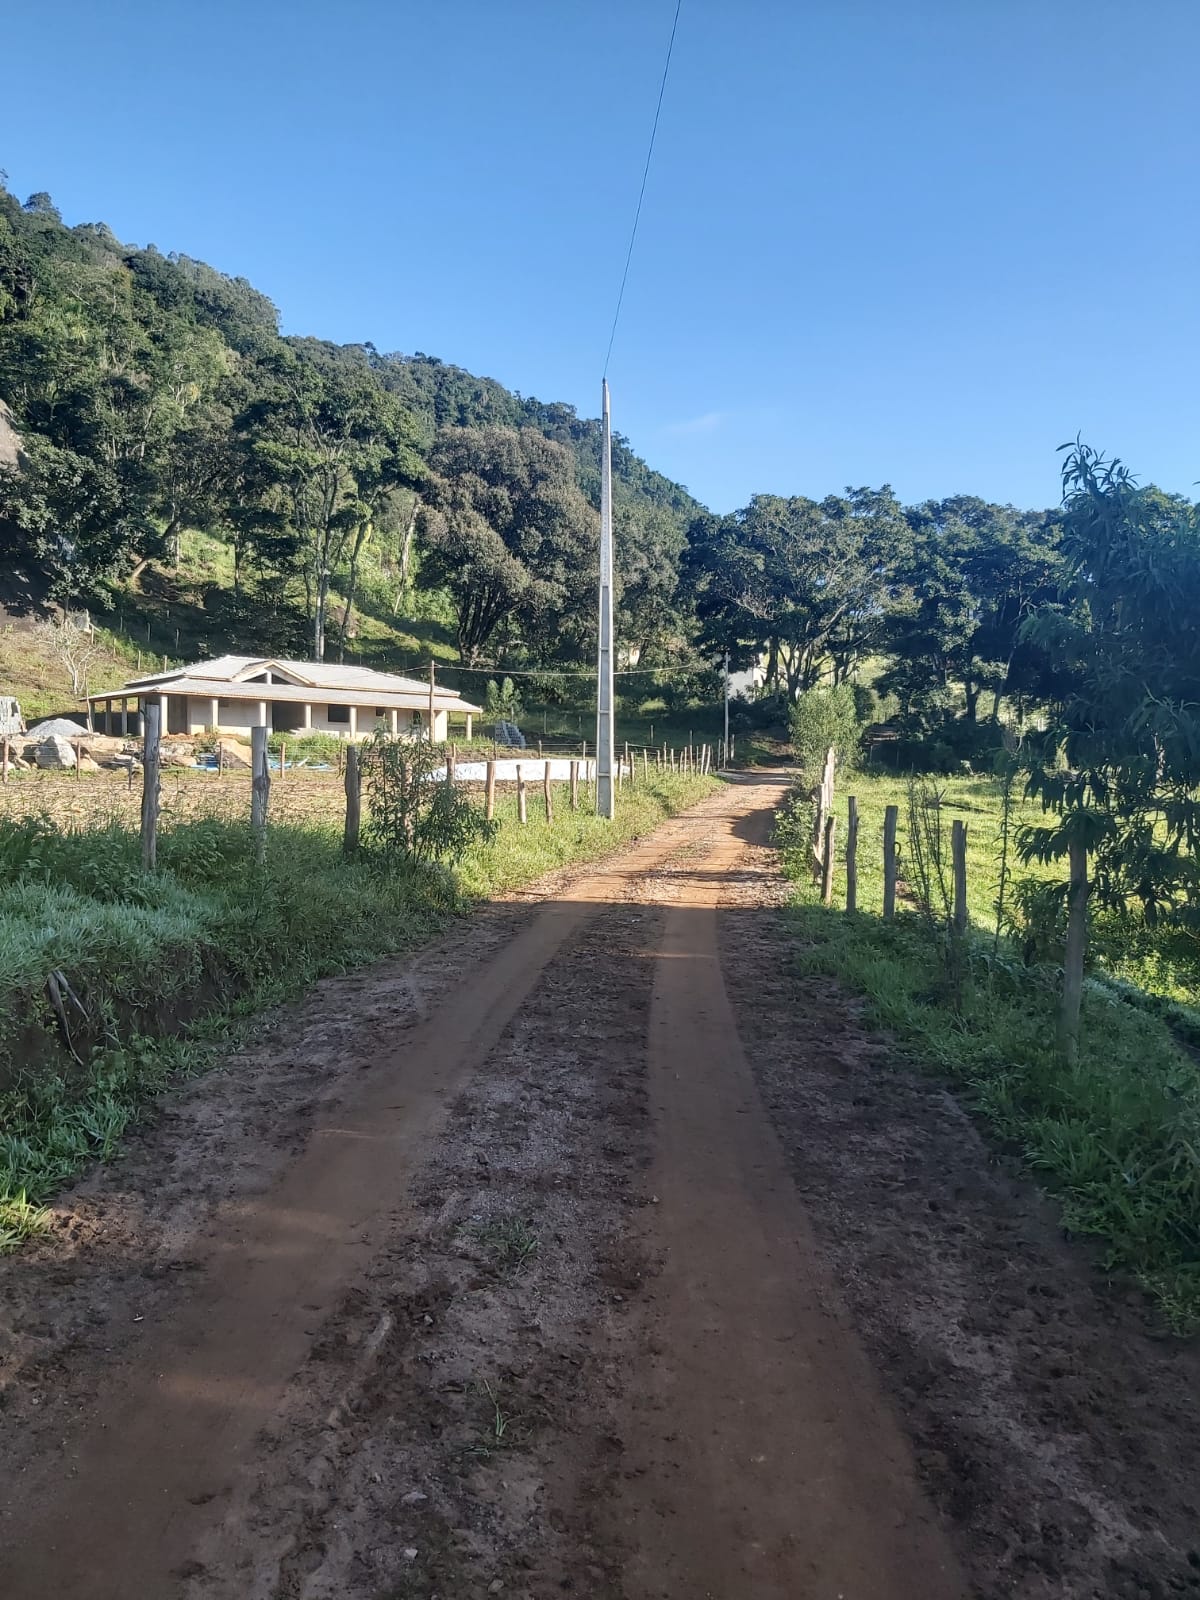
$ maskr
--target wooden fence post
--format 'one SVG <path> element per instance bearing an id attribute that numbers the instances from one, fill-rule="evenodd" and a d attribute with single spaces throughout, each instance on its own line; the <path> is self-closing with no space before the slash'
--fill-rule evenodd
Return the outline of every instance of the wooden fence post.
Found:
<path id="1" fill-rule="evenodd" d="M 527 821 L 527 800 L 523 769 L 523 764 L 518 762 L 516 766 L 517 784 L 518 820 L 521 825 L 525 825 Z"/>
<path id="2" fill-rule="evenodd" d="M 967 827 L 963 821 L 956 819 L 952 824 L 953 912 L 953 928 L 958 935 L 965 934 L 968 924 L 966 843 L 967 839 Z"/>
<path id="3" fill-rule="evenodd" d="M 486 764 L 485 791 L 485 804 L 486 820 L 490 822 L 494 820 L 495 806 L 496 766 L 495 758 L 488 760 Z"/>
<path id="4" fill-rule="evenodd" d="M 857 910 L 857 852 L 859 825 L 858 806 L 856 797 L 850 796 L 848 802 L 848 825 L 846 851 L 846 912 L 852 914 Z"/>
<path id="5" fill-rule="evenodd" d="M 217 747 L 217 774 L 219 777 L 223 776 L 224 770 L 224 749 L 223 742 L 219 741 Z"/>
<path id="6" fill-rule="evenodd" d="M 346 752 L 344 784 L 346 799 L 346 808 L 343 847 L 343 854 L 348 858 L 358 854 L 361 824 L 361 776 L 359 762 L 359 751 L 357 745 L 349 745 Z"/>
<path id="7" fill-rule="evenodd" d="M 285 774 L 286 758 L 286 741 L 281 740 L 279 756 L 279 781 L 282 782 Z"/>
<path id="8" fill-rule="evenodd" d="M 1073 839 L 1069 843 L 1069 865 L 1068 916 L 1065 951 L 1062 1003 L 1059 1020 L 1059 1043 L 1068 1062 L 1073 1065 L 1078 1056 L 1079 1025 L 1087 936 L 1087 904 L 1089 892 L 1087 851 L 1084 844 Z"/>
<path id="9" fill-rule="evenodd" d="M 447 752 L 445 764 L 446 768 L 446 782 L 448 787 L 453 788 L 455 782 L 456 764 L 456 755 L 454 746 L 450 746 Z"/>
<path id="10" fill-rule="evenodd" d="M 823 846 L 822 905 L 829 907 L 832 903 L 836 822 L 836 816 L 831 812 L 826 818 L 824 832 Z"/>
<path id="11" fill-rule="evenodd" d="M 81 758 L 82 754 L 81 747 L 81 741 L 78 737 L 73 740 L 73 749 L 76 762 L 75 773 L 77 780 L 81 778 L 82 774 Z"/>
<path id="12" fill-rule="evenodd" d="M 553 825 L 553 812 L 550 770 L 550 758 L 546 757 L 543 762 L 543 793 L 545 809 L 545 819 L 548 826 Z"/>
<path id="13" fill-rule="evenodd" d="M 255 861 L 260 865 L 265 861 L 266 829 L 270 784 L 268 761 L 268 729 L 264 724 L 251 729 L 252 761 L 251 821 L 255 834 Z"/>
<path id="14" fill-rule="evenodd" d="M 6 735 L 0 742 L 0 781 L 7 785 L 9 774 L 10 746 L 9 739 Z"/>
<path id="15" fill-rule="evenodd" d="M 141 840 L 143 869 L 154 872 L 156 866 L 157 829 L 159 806 L 160 764 L 160 743 L 162 712 L 161 702 L 147 701 L 144 714 L 143 777 L 141 812 Z"/>
<path id="16" fill-rule="evenodd" d="M 895 912 L 896 882 L 897 873 L 896 842 L 898 819 L 898 805 L 889 805 L 885 812 L 884 839 L 884 882 L 883 915 L 885 919 L 893 919 Z"/>

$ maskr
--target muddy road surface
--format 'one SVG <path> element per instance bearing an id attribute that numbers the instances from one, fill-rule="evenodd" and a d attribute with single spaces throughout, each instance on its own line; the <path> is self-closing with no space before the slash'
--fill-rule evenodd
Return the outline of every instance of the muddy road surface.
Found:
<path id="1" fill-rule="evenodd" d="M 1058 1233 L 1047 1205 L 990 1161 L 972 1126 L 942 1090 L 890 1058 L 837 990 L 797 980 L 768 832 L 782 777 L 745 777 L 617 858 L 475 915 L 423 955 L 320 984 L 214 1072 L 170 1095 L 124 1157 L 64 1197 L 51 1238 L 0 1264 L 0 1595 L 10 1600 L 349 1600 L 593 1597 L 598 1600 L 932 1600 L 1200 1594 L 1195 1535 L 1200 1433 L 1194 1351 L 1153 1337 L 1137 1301 L 1114 1294 Z"/>

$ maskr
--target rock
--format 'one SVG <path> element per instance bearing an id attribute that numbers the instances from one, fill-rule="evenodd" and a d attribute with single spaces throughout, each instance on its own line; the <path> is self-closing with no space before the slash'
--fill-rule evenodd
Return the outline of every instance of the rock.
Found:
<path id="1" fill-rule="evenodd" d="M 426 1501 L 428 1497 L 425 1493 L 419 1490 L 413 1490 L 408 1492 L 401 1497 L 401 1504 L 405 1506 L 414 1506 L 422 1503 Z"/>
<path id="2" fill-rule="evenodd" d="M 72 745 L 67 739 L 52 735 L 39 741 L 33 746 L 34 760 L 39 768 L 48 770 L 61 769 L 74 770 L 76 766 L 76 754 Z M 94 770 L 96 764 L 91 763 Z"/>
<path id="3" fill-rule="evenodd" d="M 227 742 L 223 744 L 224 754 L 224 766 L 226 770 L 250 770 L 252 766 L 251 753 L 243 746 Z"/>
<path id="4" fill-rule="evenodd" d="M 190 741 L 165 740 L 160 743 L 160 764 L 164 767 L 178 768 L 195 766 L 195 747 Z"/>

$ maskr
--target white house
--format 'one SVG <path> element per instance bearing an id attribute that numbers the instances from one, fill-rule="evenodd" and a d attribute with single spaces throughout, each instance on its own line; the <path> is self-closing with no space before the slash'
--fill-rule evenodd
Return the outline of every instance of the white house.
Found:
<path id="1" fill-rule="evenodd" d="M 330 732 L 350 740 L 370 736 L 380 725 L 394 734 L 428 738 L 431 720 L 435 743 L 448 739 L 450 715 L 465 717 L 465 738 L 471 738 L 473 717 L 481 711 L 455 692 L 415 680 L 362 667 L 235 656 L 225 656 L 128 682 L 122 689 L 88 695 L 90 717 L 104 733 L 125 734 L 140 732 L 140 715 L 148 702 L 161 704 L 163 735 L 194 735 L 209 730 L 243 736 L 256 725 L 275 732 Z"/>

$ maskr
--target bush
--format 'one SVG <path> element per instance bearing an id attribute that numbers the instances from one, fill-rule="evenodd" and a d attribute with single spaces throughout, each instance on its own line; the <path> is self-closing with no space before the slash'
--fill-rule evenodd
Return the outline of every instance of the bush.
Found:
<path id="1" fill-rule="evenodd" d="M 805 691 L 791 710 L 791 735 L 794 749 L 804 782 L 819 783 L 826 754 L 830 747 L 835 748 L 839 765 L 843 771 L 853 768 L 858 755 L 862 730 L 854 686 L 847 683 Z"/>
<path id="2" fill-rule="evenodd" d="M 362 749 L 363 782 L 369 799 L 369 815 L 363 830 L 363 841 L 368 853 L 387 866 L 403 862 L 460 861 L 474 842 L 493 838 L 497 829 L 463 791 L 433 775 L 441 760 L 427 743 L 396 740 L 378 732 Z"/>

